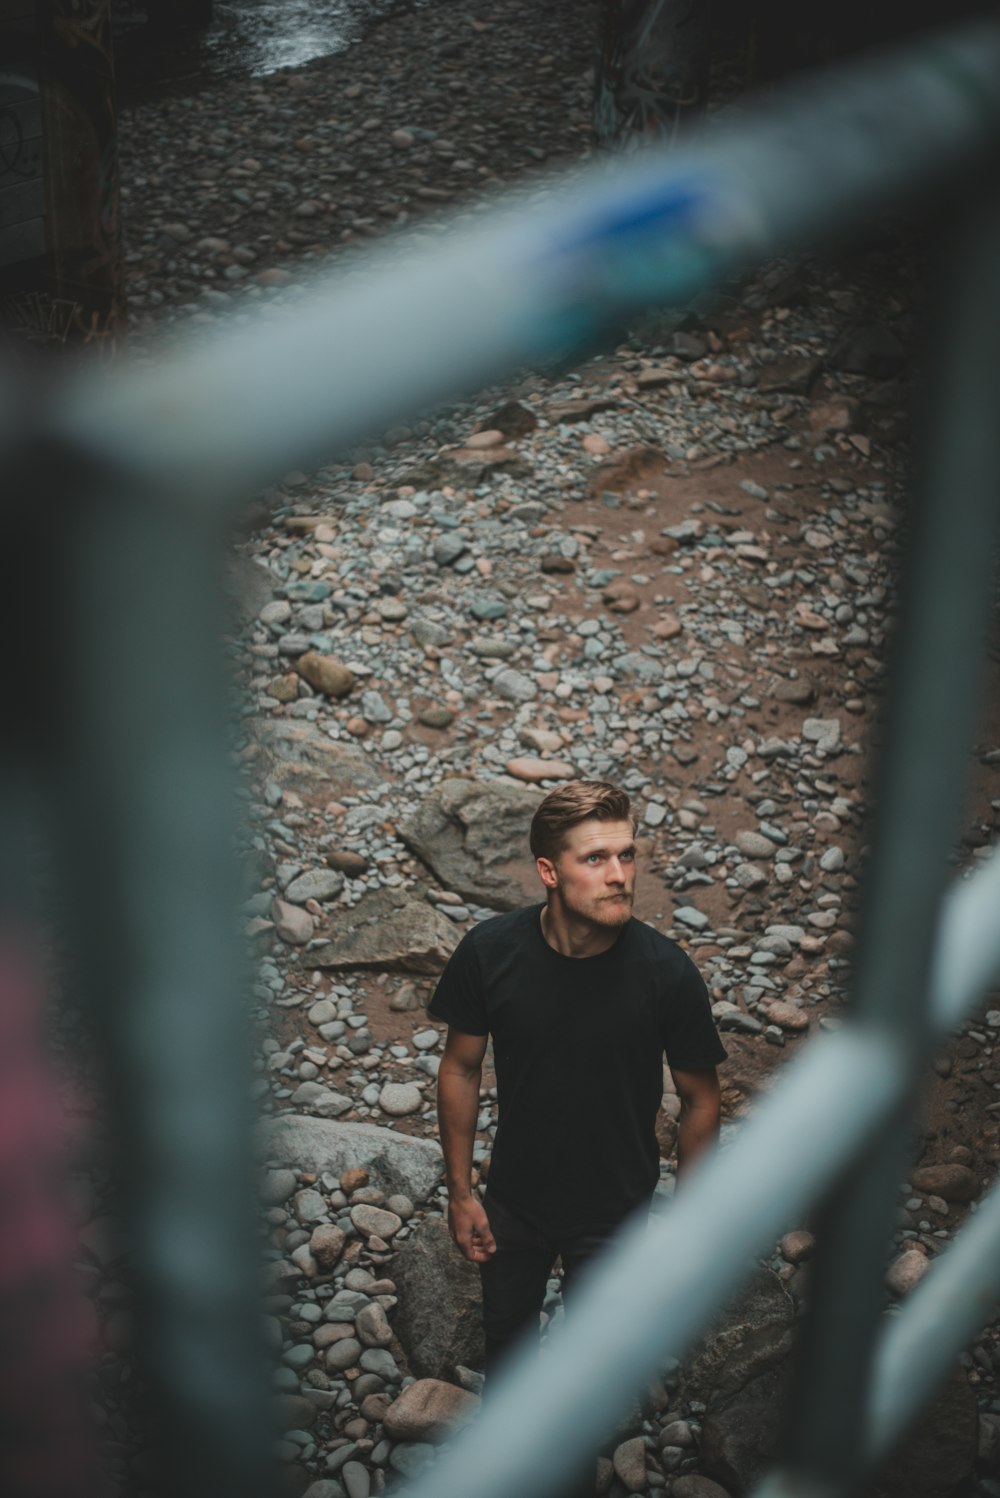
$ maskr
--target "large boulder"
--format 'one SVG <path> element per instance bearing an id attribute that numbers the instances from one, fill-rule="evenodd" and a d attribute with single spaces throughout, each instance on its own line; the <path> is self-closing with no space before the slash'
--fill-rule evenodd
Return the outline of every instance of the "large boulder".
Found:
<path id="1" fill-rule="evenodd" d="M 743 1370 L 752 1374 L 743 1385 L 712 1401 L 704 1418 L 701 1437 L 701 1467 L 706 1474 L 723 1485 L 731 1494 L 742 1495 L 755 1486 L 776 1459 L 793 1383 L 793 1361 L 786 1356 L 783 1360 L 765 1361 L 756 1376 L 752 1372 L 752 1359 Z"/>
<path id="2" fill-rule="evenodd" d="M 383 778 L 370 757 L 354 744 L 333 741 L 315 724 L 299 719 L 259 717 L 252 721 L 252 732 L 261 752 L 261 768 L 266 776 L 282 787 L 306 796 L 321 794 L 327 799 L 336 799 L 344 795 L 357 795 L 358 791 L 371 790 L 381 784 Z"/>
<path id="3" fill-rule="evenodd" d="M 259 1150 L 262 1158 L 276 1165 L 341 1176 L 348 1170 L 359 1168 L 367 1171 L 373 1185 L 388 1195 L 402 1194 L 417 1202 L 432 1196 L 443 1176 L 443 1160 L 438 1143 L 369 1124 L 321 1119 L 288 1112 L 263 1120 L 259 1127 Z"/>
<path id="4" fill-rule="evenodd" d="M 784 1361 L 794 1346 L 795 1306 L 779 1279 L 770 1270 L 761 1270 L 749 1283 L 734 1302 L 718 1317 L 702 1340 L 696 1353 L 684 1367 L 682 1377 L 685 1397 L 706 1402 L 734 1393 L 767 1368 Z"/>
<path id="5" fill-rule="evenodd" d="M 324 945 L 312 948 L 301 959 L 302 967 L 340 971 L 367 968 L 426 976 L 440 973 L 458 942 L 457 928 L 426 901 L 399 895 L 390 890 L 379 890 L 365 895 L 352 909 L 337 912 L 333 935 Z"/>
<path id="6" fill-rule="evenodd" d="M 481 1299 L 479 1273 L 458 1251 L 442 1218 L 426 1218 L 397 1253 L 391 1269 L 399 1302 L 394 1313 L 394 1329 L 406 1352 L 411 1370 L 420 1378 L 453 1379 L 457 1365 L 480 1370 L 484 1362 L 484 1346 L 480 1315 Z"/>
<path id="7" fill-rule="evenodd" d="M 798 1370 L 793 1355 L 781 1351 L 772 1326 L 755 1349 L 737 1348 L 718 1368 L 718 1390 L 710 1398 L 701 1433 L 701 1469 L 736 1496 L 753 1490 L 779 1457 L 781 1441 Z M 952 1498 L 974 1474 L 978 1449 L 978 1410 L 974 1392 L 961 1374 L 953 1378 L 927 1408 L 887 1465 L 864 1487 L 868 1498 Z"/>
<path id="8" fill-rule="evenodd" d="M 399 828 L 401 837 L 447 888 L 474 902 L 499 910 L 515 909 L 539 894 L 538 879 L 528 845 L 529 824 L 542 796 L 537 789 L 501 781 L 482 782 L 470 779 L 448 778 L 426 797 L 418 811 Z"/>

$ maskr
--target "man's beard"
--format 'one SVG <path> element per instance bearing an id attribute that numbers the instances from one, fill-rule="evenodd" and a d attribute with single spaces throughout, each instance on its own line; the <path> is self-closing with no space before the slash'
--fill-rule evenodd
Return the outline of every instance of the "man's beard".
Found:
<path id="1" fill-rule="evenodd" d="M 587 913 L 588 918 L 602 926 L 613 927 L 622 926 L 630 920 L 634 897 L 632 893 L 624 892 L 619 897 L 602 897 Z"/>

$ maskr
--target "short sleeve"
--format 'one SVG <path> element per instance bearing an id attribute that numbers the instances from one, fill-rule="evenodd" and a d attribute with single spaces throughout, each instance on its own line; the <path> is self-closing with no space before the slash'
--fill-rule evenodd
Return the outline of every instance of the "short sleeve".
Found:
<path id="1" fill-rule="evenodd" d="M 471 931 L 463 937 L 444 969 L 428 1009 L 430 1015 L 467 1034 L 484 1035 L 490 1032 L 479 963 Z"/>
<path id="2" fill-rule="evenodd" d="M 682 961 L 678 967 L 664 976 L 660 994 L 662 1041 L 668 1064 L 671 1068 L 681 1070 L 702 1070 L 715 1067 L 726 1059 L 727 1053 L 720 1039 L 711 1011 L 711 1004 L 705 983 L 695 964 L 686 953 L 681 953 Z"/>

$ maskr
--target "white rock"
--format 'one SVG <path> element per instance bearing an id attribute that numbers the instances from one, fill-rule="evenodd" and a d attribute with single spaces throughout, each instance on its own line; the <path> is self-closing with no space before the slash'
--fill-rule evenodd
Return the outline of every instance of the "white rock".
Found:
<path id="1" fill-rule="evenodd" d="M 401 1117 L 420 1111 L 423 1105 L 423 1095 L 415 1083 L 388 1083 L 383 1086 L 378 1101 L 381 1110 L 393 1117 Z"/>
<path id="2" fill-rule="evenodd" d="M 890 1266 L 886 1276 L 886 1284 L 892 1294 L 898 1297 L 904 1296 L 919 1282 L 929 1267 L 929 1261 L 926 1255 L 914 1247 L 903 1251 Z"/>

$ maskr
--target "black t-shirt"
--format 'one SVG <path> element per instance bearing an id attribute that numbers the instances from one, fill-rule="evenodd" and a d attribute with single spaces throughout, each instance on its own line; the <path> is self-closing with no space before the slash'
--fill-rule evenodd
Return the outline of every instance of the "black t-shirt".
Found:
<path id="1" fill-rule="evenodd" d="M 664 1051 L 672 1069 L 695 1070 L 713 1068 L 727 1055 L 715 1029 L 706 987 L 693 962 L 677 944 L 633 917 L 609 950 L 591 958 L 567 958 L 553 949 L 542 935 L 539 904 L 483 922 L 465 934 L 441 976 L 428 1012 L 464 1033 L 492 1036 L 500 1113 L 489 1178 L 489 1192 L 527 1222 L 546 1232 L 569 1234 L 612 1227 L 649 1198 L 660 1177 L 655 1122 L 663 1091 L 662 1066 Z"/>

